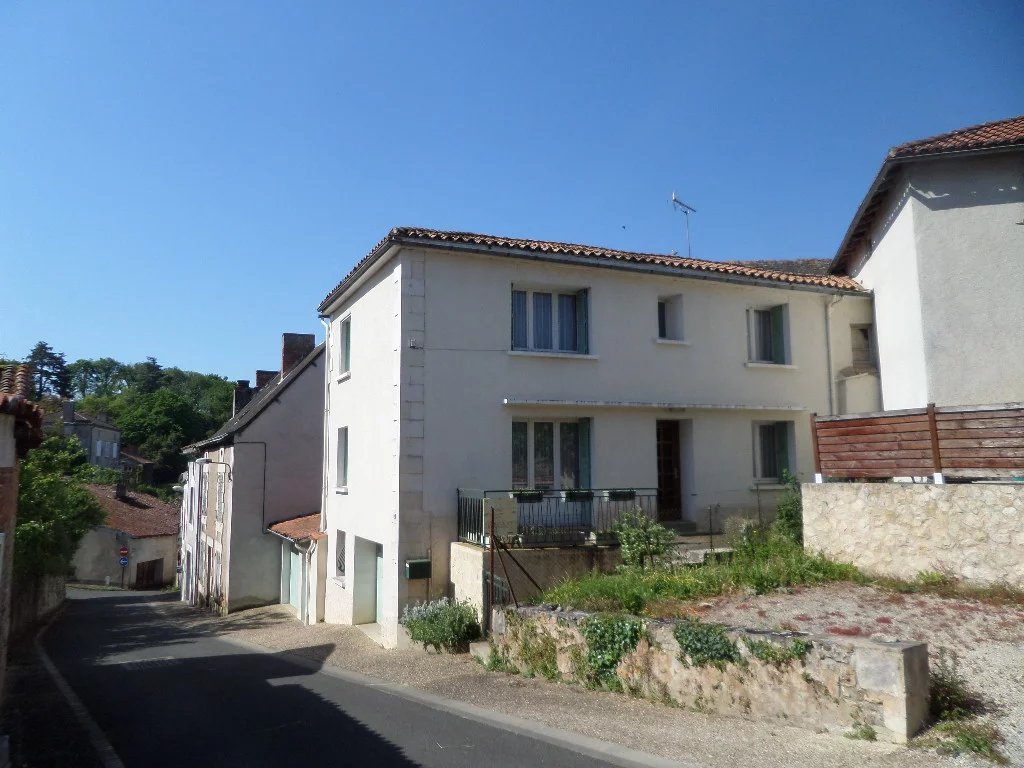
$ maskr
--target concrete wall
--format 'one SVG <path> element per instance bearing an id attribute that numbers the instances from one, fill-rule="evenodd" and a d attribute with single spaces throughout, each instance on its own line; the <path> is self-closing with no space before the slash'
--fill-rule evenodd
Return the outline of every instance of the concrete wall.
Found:
<path id="1" fill-rule="evenodd" d="M 1003 584 L 1019 589 L 1024 588 L 1024 483 L 984 483 L 941 485 L 901 483 L 828 483 L 803 485 L 804 546 L 874 574 L 910 580 L 921 571 L 935 571 L 982 585 Z"/>
<path id="2" fill-rule="evenodd" d="M 514 549 L 512 555 L 543 590 L 567 579 L 581 576 L 593 571 L 610 572 L 622 562 L 618 548 L 580 547 L 572 549 Z M 482 615 L 485 605 L 486 575 L 490 567 L 489 550 L 463 542 L 453 542 L 450 546 L 450 592 L 458 602 L 468 601 Z M 495 556 L 495 573 L 509 582 L 519 602 L 528 602 L 539 591 L 506 554 L 502 553 L 505 566 L 503 570 L 499 557 Z"/>
<path id="3" fill-rule="evenodd" d="M 54 575 L 45 575 L 40 577 L 16 579 L 12 589 L 10 634 L 15 637 L 32 629 L 61 605 L 66 597 L 65 577 Z"/>
<path id="4" fill-rule="evenodd" d="M 687 662 L 674 635 L 675 623 L 645 620 L 646 636 L 619 664 L 615 672 L 626 691 L 658 701 L 668 701 L 704 713 L 711 712 L 835 732 L 847 732 L 858 725 L 871 726 L 881 740 L 902 743 L 919 731 L 927 718 L 929 682 L 927 647 L 924 643 L 891 642 L 732 628 L 726 632 L 735 643 L 744 663 L 729 663 L 721 669 L 711 665 L 697 666 Z M 585 657 L 586 643 L 578 626 L 590 617 L 584 613 L 525 608 L 508 612 L 494 621 L 496 645 L 517 665 L 523 665 L 518 655 L 526 639 L 533 647 L 533 656 L 546 646 L 542 639 L 547 636 L 562 678 L 573 680 L 583 677 L 580 660 Z M 786 648 L 796 637 L 811 644 L 803 659 L 777 665 L 761 661 L 751 651 L 746 641 L 767 642 Z"/>
<path id="5" fill-rule="evenodd" d="M 896 176 L 884 216 L 879 220 L 851 272 L 874 293 L 884 409 L 922 407 L 931 401 L 941 405 L 968 405 L 1024 400 L 1024 306 L 1024 271 L 1020 257 L 1024 250 L 1024 228 L 1019 225 L 1024 197 L 1024 154 L 1017 152 L 979 157 L 922 161 L 909 164 Z"/>
<path id="6" fill-rule="evenodd" d="M 82 539 L 72 561 L 75 581 L 105 583 L 117 586 L 121 584 L 122 570 L 119 564 L 119 552 L 121 545 L 129 548 L 129 564 L 124 570 L 125 587 L 134 588 L 137 571 L 136 567 L 139 563 L 157 559 L 162 560 L 162 584 L 174 583 L 175 575 L 178 541 L 175 535 L 134 538 L 114 529 L 102 525 L 86 533 Z"/>

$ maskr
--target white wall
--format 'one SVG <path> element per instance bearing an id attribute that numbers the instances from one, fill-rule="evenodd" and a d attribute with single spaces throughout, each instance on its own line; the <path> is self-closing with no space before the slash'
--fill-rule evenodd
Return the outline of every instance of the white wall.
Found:
<path id="1" fill-rule="evenodd" d="M 134 538 L 129 537 L 117 530 L 99 525 L 84 535 L 73 558 L 72 564 L 75 579 L 79 581 L 103 583 L 108 577 L 112 585 L 120 586 L 122 571 L 119 562 L 119 550 L 122 545 L 129 548 L 129 564 L 124 570 L 124 585 L 130 588 L 135 586 L 136 567 L 139 563 L 157 559 L 162 560 L 162 580 L 165 585 L 174 582 L 177 551 L 177 539 L 175 535 Z"/>

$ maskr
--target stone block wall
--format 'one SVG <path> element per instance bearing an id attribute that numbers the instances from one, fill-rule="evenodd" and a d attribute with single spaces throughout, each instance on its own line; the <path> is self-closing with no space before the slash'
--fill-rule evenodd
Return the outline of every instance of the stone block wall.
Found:
<path id="1" fill-rule="evenodd" d="M 920 730 L 928 716 L 928 667 L 927 644 L 883 641 L 735 628 L 726 629 L 741 655 L 739 663 L 698 666 L 689 663 L 675 638 L 675 622 L 644 620 L 644 633 L 635 650 L 622 658 L 615 671 L 626 691 L 660 702 L 713 713 L 780 722 L 811 729 L 847 732 L 858 725 L 871 727 L 881 740 L 902 743 Z M 533 607 L 494 612 L 492 642 L 513 664 L 521 665 L 524 650 L 535 659 L 539 648 L 551 648 L 562 680 L 580 680 L 587 645 L 579 626 L 590 614 Z M 801 659 L 778 663 L 765 662 L 754 655 L 746 641 L 769 642 L 785 649 L 797 638 L 810 645 Z"/>
<path id="2" fill-rule="evenodd" d="M 934 571 L 981 585 L 1001 584 L 1024 590 L 1024 483 L 921 484 L 891 482 L 883 483 L 828 483 L 803 485 L 804 546 L 839 561 L 850 563 L 869 573 L 909 580 L 921 571 Z"/>

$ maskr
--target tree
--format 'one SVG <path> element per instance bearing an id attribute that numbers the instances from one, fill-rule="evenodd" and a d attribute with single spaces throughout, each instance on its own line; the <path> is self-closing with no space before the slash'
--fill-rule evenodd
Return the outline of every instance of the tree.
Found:
<path id="1" fill-rule="evenodd" d="M 70 376 L 64 354 L 55 352 L 47 343 L 40 341 L 32 349 L 25 361 L 33 367 L 34 397 L 37 400 L 48 394 L 67 398 L 70 394 Z"/>
<path id="2" fill-rule="evenodd" d="M 123 444 L 136 446 L 143 455 L 155 462 L 155 473 L 170 480 L 184 468 L 185 462 L 181 454 L 182 445 L 204 438 L 209 432 L 209 423 L 184 396 L 167 389 L 161 389 L 148 394 L 127 393 L 120 398 L 116 415 L 118 427 L 122 430 Z"/>
<path id="3" fill-rule="evenodd" d="M 104 514 L 97 501 L 73 474 L 77 468 L 87 465 L 87 455 L 76 438 L 55 437 L 46 438 L 38 448 L 31 450 L 21 464 L 14 552 L 14 568 L 19 574 L 33 576 L 49 573 L 64 573 L 69 567 L 82 537 L 93 527 L 103 522 Z"/>
<path id="4" fill-rule="evenodd" d="M 106 357 L 97 359 L 79 359 L 68 365 L 72 393 L 79 399 L 95 395 L 102 396 L 110 396 L 118 394 L 123 391 L 126 385 L 125 374 L 126 366 L 113 358 Z"/>
<path id="5" fill-rule="evenodd" d="M 129 367 L 126 372 L 126 378 L 129 385 L 141 394 L 148 394 L 156 392 L 162 386 L 162 368 L 154 357 L 147 357 L 145 362 L 135 364 Z"/>

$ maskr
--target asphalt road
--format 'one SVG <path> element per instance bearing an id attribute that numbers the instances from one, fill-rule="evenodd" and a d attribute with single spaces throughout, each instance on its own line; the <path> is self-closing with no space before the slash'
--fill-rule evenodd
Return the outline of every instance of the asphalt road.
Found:
<path id="1" fill-rule="evenodd" d="M 638 766 L 630 758 L 596 756 L 592 744 L 574 746 L 573 736 L 541 737 L 482 722 L 383 687 L 330 674 L 284 654 L 257 652 L 229 641 L 182 627 L 146 603 L 177 595 L 70 590 L 67 608 L 43 638 L 46 651 L 127 767 L 236 766 L 458 766 L 496 768 L 507 766 Z M 326 647 L 315 656 L 325 658 L 334 647 Z"/>

